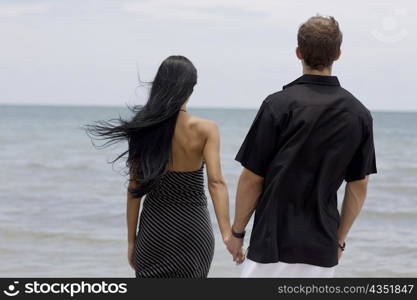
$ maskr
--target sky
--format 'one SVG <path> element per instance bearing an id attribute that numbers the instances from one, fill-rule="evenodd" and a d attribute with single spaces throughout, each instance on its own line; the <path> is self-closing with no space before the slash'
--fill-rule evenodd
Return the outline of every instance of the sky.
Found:
<path id="1" fill-rule="evenodd" d="M 344 36 L 341 59 L 334 64 L 333 71 L 343 85 L 371 110 L 417 111 L 417 3 L 413 1 L 372 0 L 364 1 L 248 0 L 142 0 L 0 0 L 0 104 L 107 105 L 143 104 L 146 99 L 146 89 L 138 86 L 138 70 L 142 80 L 151 81 L 160 63 L 170 55 L 179 54 L 187 56 L 198 68 L 198 83 L 190 102 L 193 107 L 226 107 L 257 108 L 264 98 L 301 75 L 301 65 L 295 54 L 297 32 L 299 25 L 315 14 L 332 15 L 339 21 Z"/>

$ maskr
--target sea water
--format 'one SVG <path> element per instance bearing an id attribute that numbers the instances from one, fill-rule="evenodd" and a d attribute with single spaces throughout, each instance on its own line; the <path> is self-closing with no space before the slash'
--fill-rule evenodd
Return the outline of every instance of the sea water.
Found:
<path id="1" fill-rule="evenodd" d="M 96 120 L 105 120 L 129 113 L 124 107 L 29 106 L 1 105 L 0 113 L 0 277 L 81 277 L 85 276 L 112 277 L 133 277 L 134 273 L 127 264 L 127 253 L 125 215 L 127 178 L 125 174 L 124 163 L 107 164 L 127 146 L 123 144 L 103 150 L 96 149 L 81 127 Z M 373 112 L 378 174 L 370 177 L 368 195 L 363 210 L 348 236 L 346 250 L 337 269 L 336 276 L 370 276 L 417 276 L 417 113 Z M 221 147 L 223 173 L 229 187 L 232 214 L 238 177 L 242 168 L 234 159 L 257 110 L 220 109 L 189 109 L 192 114 L 218 122 L 222 139 Z M 216 250 L 209 277 L 238 277 L 242 267 L 235 265 L 223 244 L 215 219 L 212 203 L 209 196 L 209 208 L 216 237 Z M 343 197 L 343 185 L 339 193 L 339 206 Z"/>

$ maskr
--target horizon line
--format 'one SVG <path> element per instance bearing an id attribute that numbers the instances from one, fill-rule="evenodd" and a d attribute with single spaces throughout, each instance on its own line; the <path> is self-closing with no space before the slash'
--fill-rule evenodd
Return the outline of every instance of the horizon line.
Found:
<path id="1" fill-rule="evenodd" d="M 94 107 L 101 108 L 112 108 L 110 107 L 119 108 L 127 108 L 127 102 L 125 105 L 107 104 L 109 105 L 103 104 L 72 104 L 68 103 L 64 104 L 37 103 L 9 103 L 5 102 L 0 104 L 0 106 L 5 106 L 38 107 L 63 107 L 61 108 L 70 107 L 77 107 L 96 108 Z M 220 109 L 241 110 L 254 110 L 259 109 L 259 106 L 244 106 L 240 107 L 236 106 L 210 106 L 190 105 L 189 108 L 192 109 L 211 109 L 216 110 Z M 417 113 L 417 109 L 415 110 L 391 109 L 370 109 L 370 111 L 375 112 L 383 112 L 404 113 Z"/>

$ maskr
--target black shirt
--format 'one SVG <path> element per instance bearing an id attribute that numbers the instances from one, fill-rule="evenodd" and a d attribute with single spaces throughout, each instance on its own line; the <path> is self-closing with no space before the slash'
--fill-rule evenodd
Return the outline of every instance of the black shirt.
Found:
<path id="1" fill-rule="evenodd" d="M 260 263 L 271 263 L 281 261 L 289 263 L 303 263 L 326 267 L 337 265 L 338 241 L 337 231 L 340 217 L 337 207 L 337 191 L 344 180 L 351 181 L 363 179 L 367 174 L 376 173 L 376 166 L 371 113 L 354 96 L 340 86 L 336 76 L 304 75 L 284 87 L 282 91 L 269 95 L 264 101 L 236 157 L 245 168 L 264 178 L 264 188 L 257 205 L 247 258 Z"/>

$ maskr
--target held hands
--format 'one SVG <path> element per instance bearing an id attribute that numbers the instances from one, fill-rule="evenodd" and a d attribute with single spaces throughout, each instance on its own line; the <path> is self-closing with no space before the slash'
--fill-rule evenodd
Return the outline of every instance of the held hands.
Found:
<path id="1" fill-rule="evenodd" d="M 237 264 L 242 264 L 245 259 L 245 254 L 243 250 L 243 243 L 244 239 L 242 238 L 238 238 L 234 237 L 231 233 L 226 237 L 224 238 L 224 242 L 228 250 L 233 257 L 233 261 Z"/>

